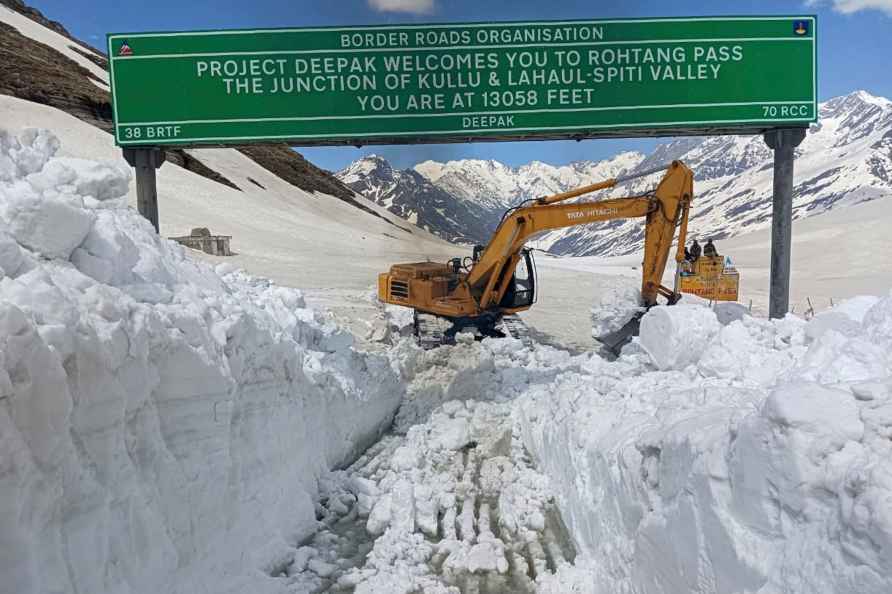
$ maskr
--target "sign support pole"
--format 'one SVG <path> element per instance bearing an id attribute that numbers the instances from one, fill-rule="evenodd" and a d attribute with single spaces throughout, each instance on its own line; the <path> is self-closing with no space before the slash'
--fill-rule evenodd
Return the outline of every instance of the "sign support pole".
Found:
<path id="1" fill-rule="evenodd" d="M 774 153 L 772 230 L 770 272 L 769 318 L 783 318 L 789 310 L 790 269 L 792 234 L 792 201 L 794 158 L 794 149 L 801 143 L 805 136 L 806 128 L 784 128 L 767 131 L 764 135 L 765 141 Z"/>
<path id="2" fill-rule="evenodd" d="M 159 221 L 156 176 L 156 169 L 160 168 L 165 159 L 164 151 L 158 148 L 149 147 L 145 148 L 124 148 L 123 151 L 125 160 L 136 169 L 137 204 L 139 213 L 151 222 L 155 229 L 156 233 L 159 232 Z"/>

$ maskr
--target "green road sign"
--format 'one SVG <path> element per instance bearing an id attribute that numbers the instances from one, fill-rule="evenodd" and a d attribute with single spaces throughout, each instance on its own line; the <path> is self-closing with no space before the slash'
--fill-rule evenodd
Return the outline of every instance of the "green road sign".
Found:
<path id="1" fill-rule="evenodd" d="M 816 22 L 814 16 L 771 16 L 377 26 L 363 27 L 114 34 L 108 36 L 116 140 L 119 145 L 189 145 L 284 141 L 297 145 L 399 143 L 722 133 L 754 133 L 777 127 L 804 126 L 816 120 Z"/>

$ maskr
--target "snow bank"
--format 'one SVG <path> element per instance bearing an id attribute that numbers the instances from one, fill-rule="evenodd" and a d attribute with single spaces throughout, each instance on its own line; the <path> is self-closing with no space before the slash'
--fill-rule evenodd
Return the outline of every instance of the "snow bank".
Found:
<path id="1" fill-rule="evenodd" d="M 720 327 L 718 320 L 712 310 L 701 306 L 680 304 L 673 306 L 657 306 L 650 309 L 641 320 L 639 337 L 641 346 L 650 356 L 656 366 L 660 369 L 683 368 L 688 364 L 697 360 L 705 348 L 717 334 Z"/>
<path id="2" fill-rule="evenodd" d="M 426 422 L 433 409 L 450 400 L 509 401 L 521 396 L 531 385 L 548 385 L 562 372 L 576 369 L 569 354 L 549 347 L 540 347 L 534 350 L 525 349 L 521 340 L 507 339 L 461 342 L 456 345 L 423 352 L 410 343 L 402 343 L 393 357 L 400 362 L 400 374 L 408 384 L 405 397 L 394 422 L 394 432 L 405 433 L 414 425 Z"/>
<path id="3" fill-rule="evenodd" d="M 280 584 L 266 574 L 284 549 L 292 549 L 315 528 L 314 503 L 319 475 L 352 459 L 388 425 L 404 392 L 388 359 L 354 352 L 351 337 L 305 307 L 301 294 L 221 265 L 215 269 L 187 258 L 181 247 L 157 237 L 149 224 L 124 204 L 130 173 L 108 164 L 54 157 L 60 143 L 46 130 L 25 130 L 18 139 L 0 131 L 0 542 L 3 589 L 18 592 L 259 592 L 280 590 Z"/>
<path id="4" fill-rule="evenodd" d="M 598 298 L 598 302 L 591 308 L 592 328 L 592 337 L 596 339 L 616 331 L 620 329 L 635 316 L 645 311 L 641 298 L 640 288 L 631 280 L 618 278 L 613 282 L 608 284 Z"/>
<path id="5" fill-rule="evenodd" d="M 564 520 L 579 552 L 575 570 L 560 572 L 547 583 L 551 591 L 664 593 L 783 592 L 879 593 L 892 591 L 892 305 L 892 297 L 859 299 L 833 309 L 833 320 L 819 316 L 807 323 L 793 317 L 770 321 L 743 316 L 721 327 L 708 309 L 657 309 L 643 319 L 641 341 L 648 352 L 626 355 L 611 363 L 592 358 L 575 373 L 564 373 L 549 387 L 532 386 L 521 406 L 523 439 L 541 470 L 549 477 Z"/>

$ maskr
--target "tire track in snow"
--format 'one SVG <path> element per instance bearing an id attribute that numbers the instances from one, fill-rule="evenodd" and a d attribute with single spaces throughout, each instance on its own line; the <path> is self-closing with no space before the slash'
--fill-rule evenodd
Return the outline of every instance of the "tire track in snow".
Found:
<path id="1" fill-rule="evenodd" d="M 537 576 L 550 575 L 576 557 L 559 516 L 546 478 L 536 471 L 520 439 L 514 411 L 514 398 L 532 384 L 550 382 L 564 370 L 577 370 L 569 354 L 545 347 L 529 348 L 519 340 L 506 339 L 475 342 L 469 336 L 459 335 L 458 344 L 423 352 L 409 340 L 400 340 L 410 319 L 378 304 L 366 343 L 374 350 L 388 350 L 408 385 L 406 398 L 394 422 L 393 432 L 369 448 L 348 469 L 332 472 L 320 480 L 321 499 L 316 507 L 318 531 L 267 569 L 267 574 L 283 580 L 289 592 L 414 592 L 447 593 L 534 592 Z"/>
<path id="2" fill-rule="evenodd" d="M 511 403 L 468 401 L 449 401 L 434 411 L 428 421 L 412 426 L 405 435 L 391 435 L 374 445 L 348 469 L 331 473 L 321 484 L 324 497 L 317 507 L 319 530 L 298 549 L 291 563 L 277 569 L 276 576 L 285 580 L 291 592 L 454 592 L 487 594 L 493 592 L 533 592 L 538 575 L 553 574 L 560 565 L 573 561 L 575 553 L 558 514 L 546 478 L 535 470 L 519 438 Z"/>

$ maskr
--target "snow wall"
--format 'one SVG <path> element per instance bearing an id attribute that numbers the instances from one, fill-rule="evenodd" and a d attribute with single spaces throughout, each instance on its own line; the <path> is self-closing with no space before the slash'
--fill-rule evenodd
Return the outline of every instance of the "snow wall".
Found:
<path id="1" fill-rule="evenodd" d="M 186 257 L 181 247 L 162 238 L 124 202 L 130 172 L 115 165 L 54 156 L 59 142 L 47 131 L 27 130 L 17 139 L 0 130 L 0 576 L 0 592 L 262 592 L 280 589 L 264 572 L 283 547 L 294 547 L 315 528 L 314 503 L 320 474 L 351 459 L 388 426 L 405 391 L 387 359 L 352 351 L 352 338 L 305 307 L 300 292 L 276 286 L 221 265 L 215 269 Z"/>
<path id="2" fill-rule="evenodd" d="M 716 316 L 706 307 L 694 305 L 654 308 L 642 319 L 640 339 L 612 364 L 593 357 L 578 373 L 564 373 L 549 387 L 532 386 L 520 408 L 524 440 L 543 472 L 550 477 L 560 510 L 578 549 L 577 567 L 566 571 L 554 591 L 661 593 L 693 592 L 714 594 L 727 592 L 881 594 L 892 590 L 892 298 L 860 297 L 806 322 L 794 317 L 766 322 L 741 314 Z"/>

